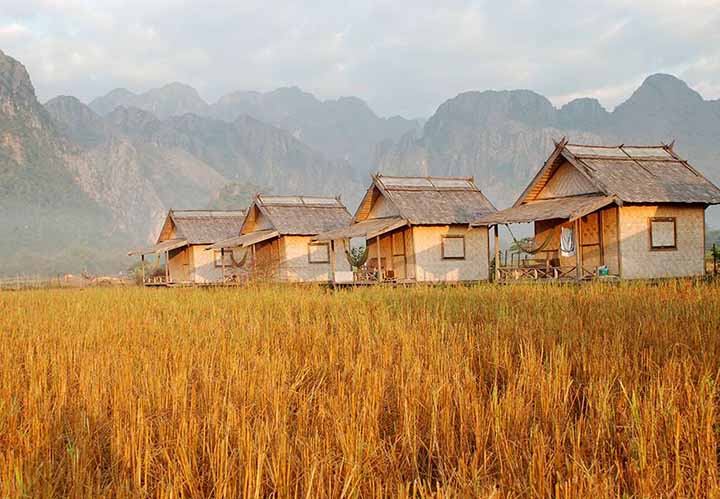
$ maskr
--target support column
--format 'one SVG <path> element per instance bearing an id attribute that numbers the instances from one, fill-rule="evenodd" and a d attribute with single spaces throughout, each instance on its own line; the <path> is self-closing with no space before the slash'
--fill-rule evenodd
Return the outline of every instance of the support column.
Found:
<path id="1" fill-rule="evenodd" d="M 141 265 L 142 281 L 143 286 L 145 283 L 145 256 L 143 253 L 141 256 Z"/>
<path id="2" fill-rule="evenodd" d="M 495 283 L 499 282 L 500 278 L 500 257 L 499 234 L 499 226 L 496 224 L 494 227 L 495 252 Z"/>
<path id="3" fill-rule="evenodd" d="M 166 284 L 170 284 L 170 276 L 169 257 L 169 251 L 165 251 L 166 260 L 165 264 L 166 270 Z"/>
<path id="4" fill-rule="evenodd" d="M 222 281 L 224 284 L 225 280 L 225 248 L 221 248 L 221 267 Z"/>
<path id="5" fill-rule="evenodd" d="M 336 265 L 335 242 L 334 240 L 330 240 L 329 245 L 330 256 L 331 272 L 330 279 L 331 283 L 335 283 Z"/>
<path id="6" fill-rule="evenodd" d="M 256 274 L 256 249 L 254 244 L 252 245 L 251 246 L 252 250 L 251 253 L 253 265 L 253 274 Z"/>
<path id="7" fill-rule="evenodd" d="M 382 273 L 381 252 L 381 242 L 379 234 L 377 237 L 376 235 L 377 253 L 378 273 L 377 277 L 378 281 L 382 281 Z"/>
<path id="8" fill-rule="evenodd" d="M 574 234 L 576 254 L 576 280 L 581 281 L 583 276 L 582 265 L 581 247 L 580 236 L 580 220 L 576 219 L 574 223 Z"/>

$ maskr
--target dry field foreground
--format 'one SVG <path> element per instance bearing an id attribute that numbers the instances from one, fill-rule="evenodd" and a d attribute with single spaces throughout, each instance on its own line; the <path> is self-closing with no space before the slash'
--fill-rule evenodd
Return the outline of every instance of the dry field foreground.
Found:
<path id="1" fill-rule="evenodd" d="M 377 497 L 381 496 L 538 497 L 719 497 L 718 388 L 720 357 L 720 286 L 679 283 L 659 286 L 503 287 L 384 289 L 332 292 L 319 289 L 276 288 L 200 290 L 109 289 L 3 292 L 0 300 L 0 496 L 145 497 Z"/>

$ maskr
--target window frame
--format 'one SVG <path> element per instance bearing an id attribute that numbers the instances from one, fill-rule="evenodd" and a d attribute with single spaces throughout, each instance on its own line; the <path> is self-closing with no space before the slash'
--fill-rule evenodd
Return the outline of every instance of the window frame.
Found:
<path id="1" fill-rule="evenodd" d="M 441 236 L 441 258 L 444 260 L 466 260 L 466 243 L 464 234 L 445 234 Z M 445 239 L 462 239 L 462 256 L 445 256 Z"/>
<path id="2" fill-rule="evenodd" d="M 677 221 L 676 217 L 650 217 L 648 220 L 648 227 L 649 245 L 650 251 L 677 251 Z M 654 246 L 653 241 L 653 222 L 672 222 L 673 226 L 673 246 Z"/>
<path id="3" fill-rule="evenodd" d="M 326 264 L 330 263 L 331 252 L 330 243 L 328 242 L 320 242 L 317 241 L 313 242 L 308 242 L 308 264 Z M 327 251 L 327 255 L 326 260 L 319 261 L 317 260 L 313 260 L 312 255 L 312 246 L 324 246 Z"/>
<path id="4" fill-rule="evenodd" d="M 223 252 L 226 259 L 230 259 L 230 261 L 225 261 L 225 267 L 232 266 L 232 260 L 230 257 L 231 253 L 227 251 L 224 252 L 221 250 L 213 250 L 214 264 L 214 268 L 223 268 Z"/>

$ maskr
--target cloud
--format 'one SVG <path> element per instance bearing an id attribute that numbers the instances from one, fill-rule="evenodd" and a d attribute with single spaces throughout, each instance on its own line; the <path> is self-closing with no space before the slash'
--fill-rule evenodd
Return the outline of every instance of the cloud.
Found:
<path id="1" fill-rule="evenodd" d="M 140 91 L 176 80 L 195 86 L 209 101 L 236 89 L 270 90 L 279 86 L 297 85 L 324 98 L 355 94 L 366 100 L 383 115 L 427 116 L 446 99 L 468 89 L 529 88 L 549 96 L 556 106 L 578 96 L 594 96 L 610 109 L 624 100 L 644 77 L 655 72 L 675 73 L 709 98 L 720 98 L 720 0 L 677 1 L 661 0 L 607 0 L 602 7 L 589 8 L 581 2 L 528 0 L 505 2 L 449 0 L 440 4 L 429 0 L 370 0 L 363 2 L 276 0 L 195 0 L 107 0 L 99 4 L 85 0 L 4 0 L 0 21 L 0 48 L 26 64 L 42 99 L 69 93 L 87 100 L 120 86 Z"/>

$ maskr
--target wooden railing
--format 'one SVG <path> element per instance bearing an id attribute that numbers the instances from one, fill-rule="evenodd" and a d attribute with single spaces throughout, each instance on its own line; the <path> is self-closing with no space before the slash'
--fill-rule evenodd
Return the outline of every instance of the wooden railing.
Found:
<path id="1" fill-rule="evenodd" d="M 162 276 L 146 276 L 144 280 L 144 284 L 147 285 L 164 285 L 168 284 L 168 281 L 166 276 L 164 275 L 160 275 Z"/>
<path id="2" fill-rule="evenodd" d="M 498 282 L 531 281 L 549 280 L 566 281 L 575 280 L 578 278 L 576 266 L 545 266 L 523 267 L 508 266 L 498 268 Z M 582 268 L 582 279 L 589 279 L 596 275 L 595 271 L 586 268 Z"/>

